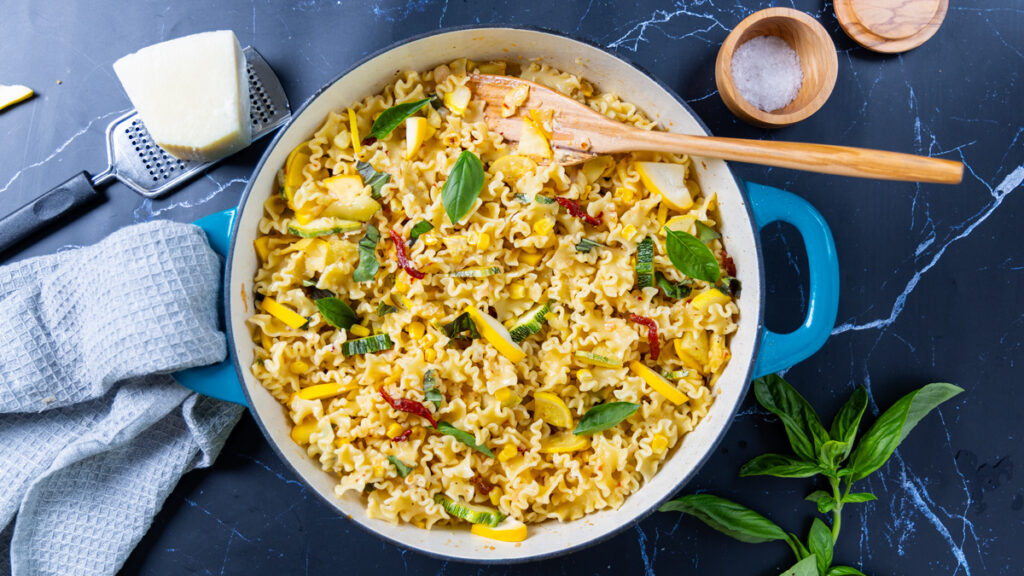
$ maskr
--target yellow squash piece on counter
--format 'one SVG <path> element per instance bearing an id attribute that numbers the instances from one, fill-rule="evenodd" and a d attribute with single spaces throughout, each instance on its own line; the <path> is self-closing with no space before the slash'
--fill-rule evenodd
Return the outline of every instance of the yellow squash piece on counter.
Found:
<path id="1" fill-rule="evenodd" d="M 472 95 L 470 88 L 464 85 L 456 86 L 452 91 L 445 93 L 443 100 L 445 107 L 455 114 L 459 116 L 463 115 L 469 104 Z"/>
<path id="2" fill-rule="evenodd" d="M 630 365 L 631 370 L 638 376 L 642 378 L 648 385 L 675 405 L 679 405 L 687 401 L 686 395 L 675 387 L 673 384 L 651 369 L 637 361 L 633 361 Z"/>
<path id="3" fill-rule="evenodd" d="M 692 207 L 693 201 L 686 183 L 687 167 L 679 164 L 655 162 L 636 162 L 635 167 L 644 185 L 648 190 L 660 194 L 664 202 L 671 208 L 678 211 L 686 210 Z"/>
<path id="4" fill-rule="evenodd" d="M 300 329 L 308 323 L 308 319 L 289 308 L 275 301 L 273 298 L 265 297 L 260 304 L 263 310 L 280 320 L 293 329 Z"/>
<path id="5" fill-rule="evenodd" d="M 0 111 L 8 107 L 28 99 L 34 95 L 33 89 L 23 85 L 0 85 Z"/>
<path id="6" fill-rule="evenodd" d="M 289 207 L 294 210 L 295 207 L 293 203 L 294 194 L 303 183 L 305 178 L 302 172 L 303 167 L 310 161 L 310 154 L 308 146 L 308 142 L 304 142 L 295 148 L 290 152 L 285 164 L 284 182 L 282 191 Z"/>
<path id="7" fill-rule="evenodd" d="M 573 424 L 573 420 L 571 412 L 564 402 L 557 396 L 551 393 L 545 392 L 538 392 L 534 394 L 534 411 L 535 415 L 547 423 L 552 426 L 563 428 L 570 428 Z"/>
<path id="8" fill-rule="evenodd" d="M 361 153 L 361 136 L 359 132 L 357 117 L 355 111 L 349 108 L 347 112 L 349 120 L 349 128 L 351 143 L 355 154 L 358 155 Z"/>
<path id="9" fill-rule="evenodd" d="M 504 542 L 520 542 L 525 540 L 528 535 L 528 529 L 525 524 L 512 518 L 507 518 L 496 526 L 492 527 L 485 524 L 472 524 L 470 533 L 480 536 Z"/>
<path id="10" fill-rule="evenodd" d="M 547 437 L 541 441 L 540 452 L 544 454 L 565 453 L 569 453 L 583 450 L 589 447 L 589 438 L 586 436 L 579 436 L 567 432 Z"/>
<path id="11" fill-rule="evenodd" d="M 433 136 L 435 129 L 428 123 L 427 118 L 420 116 L 414 116 L 406 119 L 405 123 L 406 129 L 406 150 L 405 159 L 409 160 L 413 159 L 422 146 L 425 141 Z"/>
<path id="12" fill-rule="evenodd" d="M 471 318 L 480 334 L 503 355 L 514 363 L 522 361 L 525 357 L 525 353 L 520 346 L 513 341 L 508 331 L 499 321 L 487 314 L 481 312 L 474 307 L 467 307 L 465 311 Z"/>
<path id="13" fill-rule="evenodd" d="M 522 155 L 539 157 L 545 159 L 552 159 L 553 155 L 549 140 L 551 135 L 544 127 L 544 118 L 534 110 L 530 110 L 528 114 L 524 115 L 521 130 L 519 143 L 517 149 L 517 154 Z"/>
<path id="14" fill-rule="evenodd" d="M 717 289 L 712 288 L 695 296 L 691 302 L 692 308 L 706 315 L 709 307 L 713 304 L 720 304 L 724 306 L 731 301 L 731 297 L 723 293 Z"/>

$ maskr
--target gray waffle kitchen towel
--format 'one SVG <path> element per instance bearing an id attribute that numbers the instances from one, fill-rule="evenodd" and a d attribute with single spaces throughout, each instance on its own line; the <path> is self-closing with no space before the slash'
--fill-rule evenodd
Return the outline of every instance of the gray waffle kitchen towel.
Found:
<path id="1" fill-rule="evenodd" d="M 192 225 L 160 221 L 123 228 L 96 245 L 24 261 L 0 268 L 0 574 L 19 576 L 52 574 L 65 576 L 115 574 L 150 525 L 157 512 L 184 472 L 212 464 L 243 408 L 193 393 L 178 385 L 169 372 L 222 361 L 226 353 L 225 337 L 218 331 L 217 309 L 221 264 L 200 229 Z"/>

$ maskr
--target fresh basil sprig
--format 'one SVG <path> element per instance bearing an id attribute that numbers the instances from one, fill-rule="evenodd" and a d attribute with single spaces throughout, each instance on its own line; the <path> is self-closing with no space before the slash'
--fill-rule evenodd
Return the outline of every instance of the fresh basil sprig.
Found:
<path id="1" fill-rule="evenodd" d="M 325 297 L 315 301 L 316 306 L 321 315 L 327 323 L 336 328 L 348 330 L 352 325 L 359 323 L 358 317 L 352 308 L 341 299 L 334 297 Z"/>
<path id="2" fill-rule="evenodd" d="M 365 185 L 371 186 L 371 196 L 375 199 L 379 199 L 382 195 L 381 191 L 384 185 L 390 181 L 390 174 L 383 172 L 378 172 L 369 162 L 359 161 L 356 165 L 356 169 L 363 179 Z"/>
<path id="3" fill-rule="evenodd" d="M 433 225 L 428 220 L 420 220 L 410 229 L 410 237 L 408 241 L 408 246 L 413 246 L 418 238 L 423 234 L 433 229 Z"/>
<path id="4" fill-rule="evenodd" d="M 856 434 L 868 400 L 865 388 L 857 389 L 836 415 L 828 431 L 805 399 L 780 376 L 770 375 L 754 381 L 754 390 L 758 403 L 780 418 L 795 455 L 765 454 L 756 457 L 741 467 L 740 476 L 767 475 L 779 477 L 801 478 L 819 475 L 827 478 L 831 491 L 817 490 L 807 496 L 821 514 L 832 514 L 831 528 L 820 518 L 815 518 L 805 542 L 749 508 L 710 494 L 685 495 L 662 506 L 660 511 L 678 511 L 695 516 L 709 526 L 740 541 L 751 542 L 786 541 L 798 561 L 782 576 L 828 576 L 863 575 L 859 570 L 848 566 L 833 566 L 834 547 L 840 533 L 842 508 L 845 504 L 868 502 L 877 498 L 871 493 L 851 493 L 851 485 L 883 466 L 901 442 L 923 417 L 944 402 L 962 392 L 962 388 L 946 383 L 933 383 L 909 393 L 880 415 L 858 442 Z"/>
<path id="5" fill-rule="evenodd" d="M 698 238 L 684 231 L 675 231 L 665 226 L 666 238 L 666 249 L 669 259 L 678 270 L 689 277 L 714 283 L 719 277 L 721 272 L 718 262 L 711 250 Z"/>
<path id="6" fill-rule="evenodd" d="M 586 412 L 573 432 L 576 435 L 590 435 L 613 427 L 630 416 L 638 410 L 639 404 L 627 402 L 612 402 L 594 406 Z"/>
<path id="7" fill-rule="evenodd" d="M 461 153 L 450 172 L 441 192 L 442 203 L 451 222 L 455 224 L 470 212 L 483 187 L 485 174 L 482 163 L 474 153 L 467 150 Z"/>
<path id="8" fill-rule="evenodd" d="M 397 473 L 401 478 L 405 478 L 412 472 L 414 467 L 410 467 L 393 455 L 389 455 L 387 458 L 390 463 L 396 468 Z"/>
<path id="9" fill-rule="evenodd" d="M 379 263 L 376 257 L 376 247 L 380 237 L 380 231 L 373 225 L 368 223 L 366 233 L 363 238 L 359 241 L 358 246 L 359 263 L 353 274 L 353 280 L 356 282 L 365 282 L 373 279 L 379 268 Z"/>
<path id="10" fill-rule="evenodd" d="M 383 139 L 387 136 L 406 119 L 432 100 L 432 98 L 426 98 L 417 101 L 395 105 L 389 108 L 383 112 L 375 119 L 367 138 Z"/>
<path id="11" fill-rule="evenodd" d="M 445 421 L 438 421 L 437 430 L 443 434 L 452 436 L 458 441 L 479 452 L 493 459 L 495 457 L 492 451 L 485 446 L 476 443 L 475 438 L 472 434 L 458 429 L 453 425 Z"/>
<path id="12" fill-rule="evenodd" d="M 444 398 L 439 389 L 436 376 L 436 370 L 430 369 L 424 373 L 423 386 L 425 399 L 433 403 L 437 409 L 439 409 Z"/>

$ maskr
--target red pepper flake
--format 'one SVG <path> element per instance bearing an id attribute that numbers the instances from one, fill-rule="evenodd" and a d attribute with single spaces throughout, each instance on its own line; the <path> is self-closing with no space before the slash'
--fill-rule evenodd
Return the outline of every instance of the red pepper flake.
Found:
<path id="1" fill-rule="evenodd" d="M 522 455 L 526 454 L 527 450 L 527 448 L 523 446 L 517 446 L 517 451 L 518 451 L 520 455 Z"/>
<path id="2" fill-rule="evenodd" d="M 592 216 L 583 209 L 576 201 L 567 198 L 557 197 L 555 199 L 557 203 L 568 211 L 573 217 L 582 219 L 589 224 L 596 226 L 601 224 L 601 213 L 596 216 Z"/>
<path id="3" fill-rule="evenodd" d="M 656 361 L 660 353 L 660 345 L 658 337 L 658 331 L 657 324 L 653 319 L 631 313 L 629 317 L 632 322 L 640 324 L 648 328 L 648 333 L 647 335 L 652 359 Z"/>
<path id="4" fill-rule="evenodd" d="M 396 252 L 398 260 L 399 266 L 405 270 L 411 277 L 418 279 L 423 279 L 425 274 L 417 270 L 407 256 L 405 243 L 401 237 L 394 229 L 390 229 L 389 234 L 396 247 Z"/>
<path id="5" fill-rule="evenodd" d="M 721 253 L 722 255 L 722 261 L 723 267 L 728 275 L 732 277 L 736 277 L 736 269 L 735 264 L 732 258 L 728 253 L 723 250 Z"/>
<path id="6" fill-rule="evenodd" d="M 478 474 L 476 474 L 472 477 L 471 481 L 473 484 L 481 494 L 486 495 L 490 493 L 494 489 L 494 485 L 482 477 Z"/>
<path id="7" fill-rule="evenodd" d="M 379 388 L 379 392 L 384 400 L 395 410 L 420 416 L 428 420 L 435 429 L 438 426 L 433 416 L 423 404 L 412 400 L 401 398 L 396 399 L 391 396 L 383 386 Z"/>
<path id="8" fill-rule="evenodd" d="M 407 429 L 399 435 L 391 439 L 391 442 L 402 442 L 408 440 L 412 433 L 412 428 Z"/>

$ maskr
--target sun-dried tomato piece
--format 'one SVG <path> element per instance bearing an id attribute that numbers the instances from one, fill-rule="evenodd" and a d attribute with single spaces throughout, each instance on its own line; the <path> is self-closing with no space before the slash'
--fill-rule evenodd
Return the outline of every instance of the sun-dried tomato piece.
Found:
<path id="1" fill-rule="evenodd" d="M 395 410 L 420 416 L 428 420 L 433 427 L 437 427 L 436 421 L 428 409 L 421 403 L 411 400 L 403 398 L 393 398 L 386 390 L 383 386 L 379 388 L 379 392 L 384 400 Z"/>
<path id="2" fill-rule="evenodd" d="M 601 215 L 596 216 L 592 216 L 575 201 L 567 198 L 556 197 L 555 199 L 557 203 L 568 211 L 573 217 L 581 219 L 590 224 L 596 226 L 602 224 Z"/>
<path id="3" fill-rule="evenodd" d="M 406 250 L 406 245 L 402 238 L 394 229 L 390 229 L 389 234 L 396 247 L 396 252 L 399 265 L 402 268 L 412 277 L 418 279 L 423 279 L 426 275 L 422 272 L 418 271 L 409 259 Z"/>
<path id="4" fill-rule="evenodd" d="M 658 331 L 657 324 L 653 319 L 631 313 L 629 317 L 632 322 L 640 324 L 648 328 L 648 333 L 647 335 L 652 359 L 657 361 L 660 351 L 660 345 L 658 337 Z"/>

